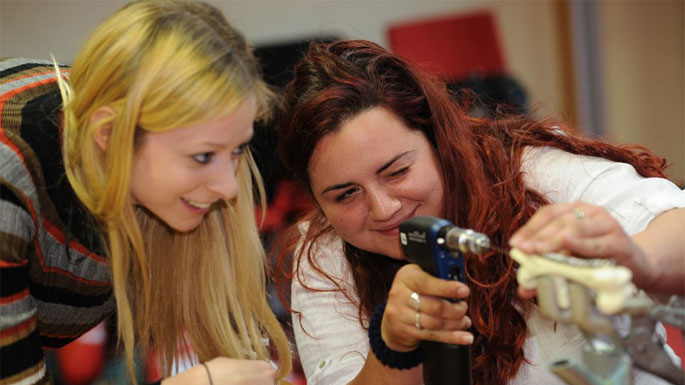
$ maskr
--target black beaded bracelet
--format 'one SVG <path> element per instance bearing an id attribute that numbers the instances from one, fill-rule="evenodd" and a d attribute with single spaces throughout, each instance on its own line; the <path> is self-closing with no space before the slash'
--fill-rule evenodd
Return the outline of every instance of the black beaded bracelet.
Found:
<path id="1" fill-rule="evenodd" d="M 400 352 L 390 349 L 383 340 L 381 334 L 381 325 L 382 319 L 386 305 L 386 302 L 375 308 L 370 320 L 368 332 L 369 340 L 372 351 L 378 360 L 384 365 L 391 368 L 401 369 L 410 369 L 417 366 L 422 362 L 423 356 L 423 352 L 421 345 L 412 351 L 406 352 Z"/>

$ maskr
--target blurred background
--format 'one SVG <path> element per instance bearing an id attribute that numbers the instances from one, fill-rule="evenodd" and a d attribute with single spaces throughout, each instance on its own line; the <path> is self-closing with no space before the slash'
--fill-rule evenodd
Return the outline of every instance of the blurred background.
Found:
<path id="1" fill-rule="evenodd" d="M 267 81 L 279 89 L 289 80 L 292 67 L 308 42 L 315 39 L 361 38 L 371 40 L 421 63 L 426 70 L 444 77 L 453 89 L 469 88 L 484 102 L 471 112 L 485 115 L 493 114 L 501 103 L 510 105 L 510 111 L 560 119 L 571 123 L 587 135 L 604 138 L 613 142 L 643 145 L 670 161 L 669 177 L 681 186 L 685 185 L 685 0 L 498 0 L 301 0 L 208 0 L 223 11 L 231 23 L 244 33 L 260 59 Z M 0 55 L 49 59 L 52 52 L 60 63 L 70 64 L 92 28 L 126 2 L 122 0 L 0 0 Z M 270 206 L 265 227 L 265 243 L 302 207 L 297 194 L 283 177 L 282 170 L 273 155 L 274 138 L 264 129 L 255 142 L 255 154 L 264 174 Z M 95 376 L 69 383 L 91 383 Z M 291 382 L 304 383 L 302 378 L 292 377 Z M 274 303 L 276 313 L 284 311 Z M 113 374 L 108 381 L 118 383 Z"/>
<path id="2" fill-rule="evenodd" d="M 494 19 L 500 52 L 507 71 L 526 91 L 529 104 L 537 116 L 552 116 L 576 123 L 580 129 L 618 142 L 642 144 L 672 162 L 670 176 L 678 183 L 685 183 L 685 29 L 685 2 L 681 0 L 602 0 L 598 1 L 538 0 L 477 0 L 220 0 L 209 0 L 225 12 L 230 21 L 241 30 L 255 47 L 289 44 L 319 37 L 364 38 L 390 48 L 389 30 L 394 26 L 477 11 L 489 11 Z M 0 55 L 48 58 L 51 52 L 63 63 L 70 63 L 87 35 L 97 23 L 127 1 L 121 0 L 0 0 Z M 449 50 L 448 39 L 442 39 L 442 49 Z"/>

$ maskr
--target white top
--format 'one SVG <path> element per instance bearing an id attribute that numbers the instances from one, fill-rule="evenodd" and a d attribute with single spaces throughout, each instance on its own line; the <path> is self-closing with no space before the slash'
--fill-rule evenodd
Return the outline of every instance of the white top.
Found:
<path id="1" fill-rule="evenodd" d="M 525 150 L 522 167 L 526 184 L 544 195 L 552 203 L 583 201 L 604 207 L 622 226 L 629 235 L 640 232 L 658 215 L 670 209 L 685 207 L 685 192 L 669 181 L 661 178 L 642 178 L 630 165 L 593 157 L 573 155 L 554 148 L 540 147 Z M 323 384 L 327 385 L 346 384 L 356 376 L 364 364 L 369 348 L 367 333 L 361 326 L 358 319 L 358 308 L 338 291 L 312 291 L 304 288 L 296 277 L 292 283 L 292 309 L 301 312 L 301 327 L 298 313 L 292 319 L 297 349 L 308 383 L 312 385 Z M 524 347 L 526 357 L 531 364 L 524 363 L 509 384 L 565 384 L 545 368 L 545 364 L 556 359 L 566 358 L 580 362 L 584 338 L 575 325 L 557 323 L 555 330 L 552 322 L 534 310 L 527 321 L 528 333 Z M 340 282 L 353 299 L 357 298 L 349 265 L 343 254 L 341 238 L 330 237 L 312 246 L 320 267 Z M 311 268 L 305 257 L 300 262 L 299 278 L 308 286 L 317 289 L 336 290 L 335 284 Z M 668 384 L 654 376 L 634 369 L 634 384 Z M 661 335 L 666 335 L 661 327 Z"/>

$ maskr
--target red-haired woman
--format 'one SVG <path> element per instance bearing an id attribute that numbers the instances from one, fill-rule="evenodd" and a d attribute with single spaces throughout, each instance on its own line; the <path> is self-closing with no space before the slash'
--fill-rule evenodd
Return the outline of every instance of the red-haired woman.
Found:
<path id="1" fill-rule="evenodd" d="M 532 301 L 516 295 L 515 265 L 508 255 L 492 252 L 482 256 L 466 255 L 469 284 L 439 280 L 403 260 L 398 237 L 398 224 L 413 216 L 430 215 L 446 218 L 455 224 L 487 234 L 495 245 L 502 247 L 543 205 L 554 204 L 567 238 L 572 238 L 574 209 L 587 210 L 586 223 L 600 223 L 605 228 L 586 234 L 597 243 L 607 228 L 624 235 L 650 231 L 652 222 L 684 222 L 685 193 L 665 178 L 663 161 L 642 148 L 617 146 L 576 136 L 560 124 L 523 118 L 488 120 L 469 117 L 453 100 L 442 83 L 417 71 L 411 64 L 369 41 L 344 41 L 327 44 L 313 44 L 302 61 L 295 68 L 295 77 L 286 89 L 283 118 L 279 130 L 279 150 L 284 164 L 311 194 L 318 207 L 293 230 L 294 242 L 299 242 L 291 267 L 284 264 L 286 282 L 291 279 L 293 320 L 298 351 L 310 384 L 422 384 L 417 348 L 422 340 L 473 345 L 473 373 L 476 384 L 555 384 L 562 383 L 541 364 L 554 357 L 576 357 L 584 340 L 575 328 L 543 319 Z M 536 251 L 534 234 L 548 227 L 538 225 L 518 239 L 529 251 Z M 367 329 L 374 318 L 380 325 L 381 342 L 368 343 Z M 656 250 L 675 261 L 683 259 L 682 240 L 677 247 Z M 639 244 L 626 235 L 620 241 L 633 245 L 632 252 L 650 251 L 651 243 Z M 662 289 L 645 276 L 636 279 L 644 289 Z M 645 373 L 636 373 L 635 382 L 658 380 Z M 657 235 L 663 239 L 676 239 L 675 229 Z M 612 249 L 606 248 L 597 256 L 613 258 Z M 441 298 L 467 299 L 453 304 Z M 396 351 L 379 358 L 377 351 Z"/>

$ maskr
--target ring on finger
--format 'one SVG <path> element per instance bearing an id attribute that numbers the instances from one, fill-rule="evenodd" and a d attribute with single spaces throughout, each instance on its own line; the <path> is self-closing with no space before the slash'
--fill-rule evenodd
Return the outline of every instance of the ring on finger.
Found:
<path id="1" fill-rule="evenodd" d="M 422 329 L 422 327 L 420 323 L 420 312 L 418 311 L 416 311 L 415 316 L 415 327 L 418 329 Z"/>
<path id="2" fill-rule="evenodd" d="M 578 220 L 583 220 L 585 217 L 585 213 L 579 208 L 575 208 L 573 211 L 575 215 Z"/>
<path id="3" fill-rule="evenodd" d="M 418 312 L 420 309 L 420 295 L 416 292 L 412 292 L 408 300 L 408 303 L 410 307 L 411 307 Z"/>

